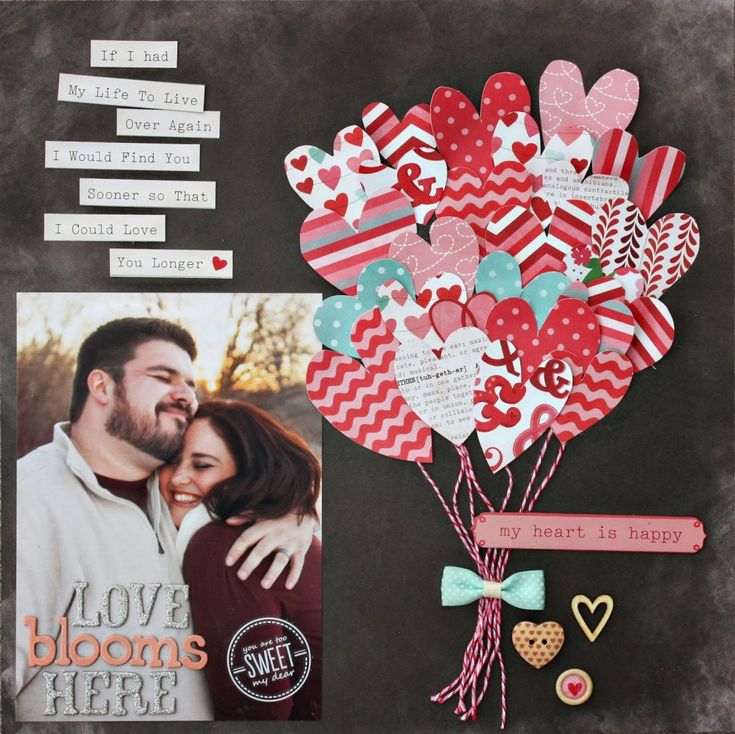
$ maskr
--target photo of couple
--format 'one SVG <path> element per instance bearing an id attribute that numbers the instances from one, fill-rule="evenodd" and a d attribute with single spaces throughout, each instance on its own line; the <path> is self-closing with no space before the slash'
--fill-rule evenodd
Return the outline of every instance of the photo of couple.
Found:
<path id="1" fill-rule="evenodd" d="M 321 717 L 322 575 L 320 527 L 320 426 L 302 389 L 306 360 L 314 345 L 307 317 L 320 297 L 306 294 L 22 294 L 18 294 L 18 422 L 16 660 L 16 718 L 20 720 L 129 720 L 140 717 L 186 720 L 232 719 L 313 720 Z"/>

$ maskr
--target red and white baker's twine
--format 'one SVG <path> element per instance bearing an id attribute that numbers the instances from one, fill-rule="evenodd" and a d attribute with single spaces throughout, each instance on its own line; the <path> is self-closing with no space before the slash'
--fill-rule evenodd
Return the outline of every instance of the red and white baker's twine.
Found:
<path id="1" fill-rule="evenodd" d="M 458 700 L 455 712 L 462 720 L 477 719 L 477 710 L 488 688 L 492 669 L 496 658 L 500 669 L 501 709 L 501 729 L 505 728 L 507 717 L 507 691 L 506 671 L 501 649 L 501 598 L 483 598 L 478 601 L 478 616 L 474 633 L 466 648 L 460 673 L 456 679 L 432 697 L 432 701 L 443 703 L 457 694 Z M 502 582 L 510 555 L 510 549 L 484 549 L 476 543 L 471 530 L 476 518 L 475 510 L 476 494 L 486 511 L 494 512 L 495 508 L 478 482 L 467 447 L 455 445 L 460 461 L 460 468 L 449 503 L 422 463 L 417 461 L 418 467 L 434 491 L 460 540 L 475 563 L 477 571 L 483 580 Z M 560 443 L 557 455 L 547 473 L 533 493 L 533 486 L 537 479 L 552 436 L 549 430 L 541 448 L 519 508 L 519 512 L 531 512 L 556 471 L 566 444 Z M 459 507 L 459 495 L 463 480 L 468 490 L 469 510 L 469 525 L 463 523 Z M 512 473 L 507 466 L 508 483 L 499 511 L 506 511 L 513 488 Z"/>

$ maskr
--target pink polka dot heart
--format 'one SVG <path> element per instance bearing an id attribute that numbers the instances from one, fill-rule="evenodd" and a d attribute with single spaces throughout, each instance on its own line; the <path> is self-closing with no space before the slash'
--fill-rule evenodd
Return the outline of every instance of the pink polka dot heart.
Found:
<path id="1" fill-rule="evenodd" d="M 600 330 L 595 315 L 586 304 L 576 299 L 562 298 L 552 309 L 539 330 L 531 305 L 521 298 L 507 298 L 496 305 L 491 312 L 486 327 L 486 332 L 492 340 L 502 339 L 511 342 L 516 348 L 521 361 L 524 381 L 530 377 L 547 355 L 561 351 L 570 352 L 578 358 L 581 369 L 585 370 L 598 351 L 600 342 Z"/>
<path id="2" fill-rule="evenodd" d="M 500 118 L 511 112 L 530 112 L 530 96 L 527 86 L 521 77 L 511 72 L 503 72 L 491 76 L 484 86 L 479 113 L 470 100 L 461 91 L 448 87 L 439 87 L 433 94 L 430 106 L 432 127 L 439 151 L 444 155 L 449 169 L 460 167 L 470 168 L 484 179 L 492 169 L 492 143 L 496 126 Z"/>

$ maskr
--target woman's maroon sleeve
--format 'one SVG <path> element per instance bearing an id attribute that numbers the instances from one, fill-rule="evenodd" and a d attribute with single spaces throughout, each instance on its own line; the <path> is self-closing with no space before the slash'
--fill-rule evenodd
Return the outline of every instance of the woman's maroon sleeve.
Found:
<path id="1" fill-rule="evenodd" d="M 292 696 L 277 702 L 261 702 L 248 697 L 234 684 L 228 671 L 227 656 L 230 641 L 240 628 L 248 622 L 259 617 L 284 618 L 284 611 L 279 594 L 264 589 L 259 585 L 263 575 L 269 566 L 268 559 L 261 563 L 259 569 L 244 582 L 236 576 L 238 566 L 229 569 L 225 564 L 225 558 L 228 550 L 243 529 L 212 523 L 197 532 L 188 545 L 184 560 L 184 576 L 189 587 L 194 633 L 204 637 L 208 660 L 204 670 L 213 699 L 216 719 L 231 720 L 286 720 L 290 718 L 293 706 Z M 283 681 L 285 687 L 289 681 Z"/>

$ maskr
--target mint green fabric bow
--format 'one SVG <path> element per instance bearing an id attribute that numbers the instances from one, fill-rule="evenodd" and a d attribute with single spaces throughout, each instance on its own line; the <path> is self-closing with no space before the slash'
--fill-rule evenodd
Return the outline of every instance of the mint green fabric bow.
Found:
<path id="1" fill-rule="evenodd" d="M 512 575 L 501 582 L 484 581 L 479 575 L 465 568 L 449 566 L 444 568 L 441 585 L 442 606 L 457 606 L 471 603 L 483 597 L 492 597 L 499 598 L 515 607 L 531 610 L 543 610 L 545 605 L 545 587 L 544 572 L 540 570 L 523 571 Z"/>

